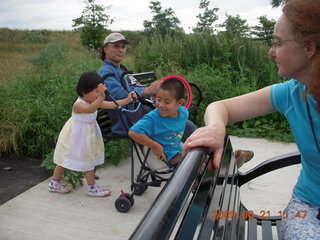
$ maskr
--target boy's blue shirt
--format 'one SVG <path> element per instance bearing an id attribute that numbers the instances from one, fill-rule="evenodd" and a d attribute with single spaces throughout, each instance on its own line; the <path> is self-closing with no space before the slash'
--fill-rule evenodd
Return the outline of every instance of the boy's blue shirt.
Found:
<path id="1" fill-rule="evenodd" d="M 163 151 L 169 161 L 178 153 L 182 153 L 182 145 L 181 141 L 187 121 L 188 117 L 188 111 L 185 107 L 181 106 L 178 109 L 179 113 L 178 117 L 174 118 L 170 117 L 162 117 L 160 114 L 158 109 L 153 110 L 147 114 L 129 129 L 135 132 L 141 133 L 146 135 L 153 140 L 159 143 L 163 146 Z"/>
<path id="2" fill-rule="evenodd" d="M 303 98 L 303 93 L 306 88 L 302 83 L 294 79 L 282 83 L 273 85 L 272 84 L 270 95 L 272 104 L 275 109 L 286 116 L 291 128 L 301 155 L 302 167 L 298 180 L 294 188 L 293 193 L 301 200 L 305 202 L 320 206 L 320 154 L 318 151 L 313 135 L 307 111 L 306 102 Z M 311 94 L 307 95 L 314 127 L 317 137 L 318 145 L 320 145 L 320 114 L 317 110 L 317 106 L 316 102 Z"/>

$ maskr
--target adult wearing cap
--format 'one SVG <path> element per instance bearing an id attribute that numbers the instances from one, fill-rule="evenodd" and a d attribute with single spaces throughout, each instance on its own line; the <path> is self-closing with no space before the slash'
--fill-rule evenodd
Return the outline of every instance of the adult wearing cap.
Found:
<path id="1" fill-rule="evenodd" d="M 134 91 L 140 96 L 155 95 L 161 83 L 161 80 L 154 81 L 150 86 L 146 86 L 141 84 L 137 81 L 133 81 L 129 83 L 129 87 L 126 91 L 121 84 L 121 78 L 124 72 L 129 70 L 121 63 L 124 58 L 126 51 L 126 45 L 129 43 L 125 36 L 120 33 L 111 33 L 105 38 L 103 46 L 101 50 L 101 58 L 103 63 L 98 72 L 101 77 L 107 76 L 104 81 L 105 85 L 106 85 L 111 96 L 117 100 L 120 99 L 127 98 L 128 92 Z M 118 134 L 122 134 L 126 133 L 119 118 L 117 110 L 110 110 L 109 114 L 112 124 L 112 131 Z"/>
<path id="2" fill-rule="evenodd" d="M 126 49 L 126 45 L 129 44 L 128 40 L 120 33 L 111 33 L 105 38 L 103 46 L 101 52 L 101 59 L 103 60 L 103 64 L 100 68 L 98 72 L 99 76 L 108 76 L 104 81 L 105 85 L 106 85 L 111 96 L 117 100 L 122 99 L 127 97 L 128 91 L 134 91 L 140 96 L 144 96 L 155 95 L 159 88 L 162 81 L 160 80 L 154 81 L 151 85 L 147 87 L 134 80 L 129 83 L 129 89 L 125 90 L 121 84 L 121 78 L 122 74 L 128 70 L 121 62 L 125 55 Z M 112 132 L 118 134 L 127 134 L 126 130 L 123 126 L 121 121 L 119 121 L 120 116 L 118 110 L 107 110 L 112 124 Z M 188 119 L 184 135 L 182 139 L 183 141 L 198 127 Z"/>
<path id="3" fill-rule="evenodd" d="M 105 76 L 106 74 L 115 75 L 112 80 L 110 76 L 106 82 L 106 83 L 111 95 L 116 99 L 127 98 L 127 91 L 124 90 L 120 83 L 120 78 L 122 73 L 128 70 L 121 62 L 124 58 L 126 51 L 126 45 L 129 44 L 128 40 L 120 33 L 111 33 L 105 38 L 103 46 L 101 52 L 101 57 L 103 64 L 100 68 L 98 72 L 100 76 Z M 138 86 L 132 85 L 131 89 L 127 89 L 130 91 L 136 91 L 140 96 L 155 95 L 162 81 L 159 80 L 154 82 L 148 87 L 144 86 Z"/>

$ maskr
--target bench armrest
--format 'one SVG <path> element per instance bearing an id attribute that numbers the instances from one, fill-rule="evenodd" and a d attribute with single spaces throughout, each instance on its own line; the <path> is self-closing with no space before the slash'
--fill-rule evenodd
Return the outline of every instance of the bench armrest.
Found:
<path id="1" fill-rule="evenodd" d="M 238 172 L 237 176 L 239 181 L 238 185 L 241 186 L 255 178 L 272 171 L 275 170 L 285 167 L 298 164 L 301 163 L 301 157 L 300 152 L 291 152 L 293 153 L 289 153 L 278 156 L 267 160 L 258 165 L 254 168 L 244 173 Z"/>

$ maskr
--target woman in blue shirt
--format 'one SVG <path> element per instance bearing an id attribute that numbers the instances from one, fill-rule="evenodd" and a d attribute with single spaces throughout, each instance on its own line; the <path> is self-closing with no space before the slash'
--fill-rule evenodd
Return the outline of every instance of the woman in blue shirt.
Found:
<path id="1" fill-rule="evenodd" d="M 237 122 L 277 111 L 284 114 L 288 120 L 298 147 L 301 153 L 302 168 L 297 183 L 294 187 L 292 197 L 287 207 L 288 215 L 283 217 L 282 224 L 283 239 L 320 239 L 320 221 L 317 217 L 320 206 L 320 23 L 320 0 L 290 0 L 283 6 L 283 14 L 276 23 L 274 31 L 274 40 L 268 55 L 276 61 L 278 68 L 278 74 L 283 77 L 288 77 L 292 80 L 273 85 L 245 95 L 212 103 L 206 108 L 205 119 L 206 126 L 197 130 L 188 138 L 183 147 L 184 153 L 190 149 L 199 146 L 208 146 L 215 154 L 210 167 L 219 167 L 223 149 L 224 137 L 226 133 L 225 127 L 228 122 Z M 304 219 L 294 216 L 299 210 L 307 214 Z"/>

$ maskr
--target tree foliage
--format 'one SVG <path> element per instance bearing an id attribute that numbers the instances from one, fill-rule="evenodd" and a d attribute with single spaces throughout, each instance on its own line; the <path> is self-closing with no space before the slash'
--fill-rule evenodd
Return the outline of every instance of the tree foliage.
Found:
<path id="1" fill-rule="evenodd" d="M 167 34 L 171 34 L 175 32 L 183 32 L 183 28 L 179 27 L 180 21 L 175 15 L 175 14 L 172 8 L 164 9 L 163 10 L 160 1 L 151 1 L 150 4 L 149 8 L 151 9 L 151 13 L 155 13 L 151 21 L 146 20 L 145 19 L 143 24 L 145 29 L 143 30 L 146 32 L 151 35 L 155 34 L 159 34 L 164 38 Z"/>
<path id="2" fill-rule="evenodd" d="M 199 6 L 200 9 L 203 9 L 203 13 L 201 14 L 200 12 L 197 16 L 197 17 L 199 20 L 197 23 L 197 25 L 193 30 L 194 33 L 200 33 L 204 32 L 213 33 L 213 29 L 212 26 L 213 22 L 217 21 L 218 19 L 216 12 L 219 11 L 219 8 L 215 8 L 209 9 L 210 0 L 201 0 Z"/>
<path id="3" fill-rule="evenodd" d="M 249 32 L 250 28 L 248 24 L 246 24 L 247 20 L 243 19 L 241 19 L 239 15 L 234 16 L 226 14 L 227 19 L 225 20 L 223 24 L 220 25 L 220 27 L 224 27 L 225 29 L 225 34 L 228 35 L 226 36 L 231 38 L 236 37 L 247 37 Z"/>
<path id="4" fill-rule="evenodd" d="M 251 31 L 252 35 L 255 35 L 258 40 L 262 40 L 268 42 L 266 43 L 270 44 L 273 38 L 273 32 L 276 21 L 272 19 L 270 20 L 264 15 L 265 16 L 261 16 L 257 19 L 259 20 L 259 25 L 253 26 Z"/>
<path id="5" fill-rule="evenodd" d="M 110 25 L 113 21 L 110 16 L 105 13 L 105 11 L 110 9 L 110 6 L 97 5 L 95 0 L 83 0 L 86 5 L 82 13 L 81 17 L 73 19 L 73 23 L 72 27 L 76 28 L 74 29 L 81 32 L 80 36 L 81 43 L 86 46 L 96 49 L 100 47 L 107 27 L 110 22 Z"/>

